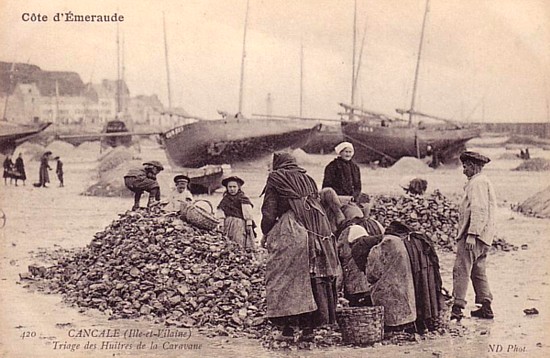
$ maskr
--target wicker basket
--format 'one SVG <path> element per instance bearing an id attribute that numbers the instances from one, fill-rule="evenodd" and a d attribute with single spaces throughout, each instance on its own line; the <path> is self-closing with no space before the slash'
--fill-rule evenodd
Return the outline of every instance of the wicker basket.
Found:
<path id="1" fill-rule="evenodd" d="M 180 211 L 181 219 L 188 222 L 196 227 L 208 230 L 213 230 L 219 225 L 219 221 L 214 215 L 214 211 L 212 206 L 210 202 L 206 200 L 198 200 L 191 204 L 182 203 Z M 205 202 L 209 205 L 211 212 L 209 213 L 204 209 L 196 205 L 194 205 L 198 202 Z"/>
<path id="2" fill-rule="evenodd" d="M 372 307 L 353 307 L 338 309 L 336 316 L 339 327 L 342 334 L 342 338 L 345 343 L 359 345 L 368 345 L 382 340 L 384 336 L 384 308 L 381 306 L 376 306 Z"/>

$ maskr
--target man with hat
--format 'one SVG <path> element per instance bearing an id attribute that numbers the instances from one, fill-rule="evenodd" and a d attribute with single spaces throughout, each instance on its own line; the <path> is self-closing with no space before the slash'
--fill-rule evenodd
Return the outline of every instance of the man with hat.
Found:
<path id="1" fill-rule="evenodd" d="M 476 152 L 466 151 L 459 156 L 463 166 L 463 172 L 469 180 L 464 189 L 465 193 L 459 209 L 460 216 L 457 243 L 457 252 L 453 272 L 453 292 L 454 302 L 450 318 L 459 321 L 463 317 L 462 310 L 467 303 L 465 299 L 470 277 L 471 278 L 475 293 L 475 303 L 483 305 L 478 309 L 470 313 L 474 317 L 492 319 L 494 315 L 491 307 L 492 297 L 486 274 L 486 259 L 494 237 L 495 228 L 496 196 L 492 185 L 488 178 L 482 173 L 483 166 L 491 161 L 490 159 Z"/>
<path id="2" fill-rule="evenodd" d="M 138 210 L 141 196 L 144 191 L 149 192 L 148 207 L 156 205 L 160 200 L 160 188 L 156 178 L 156 175 L 165 169 L 159 161 L 151 161 L 143 163 L 143 168 L 139 168 L 131 169 L 124 177 L 125 186 L 134 193 L 134 204 L 131 210 Z"/>
<path id="3" fill-rule="evenodd" d="M 182 203 L 192 203 L 194 199 L 192 194 L 188 188 L 190 183 L 190 179 L 187 175 L 179 174 L 174 177 L 175 188 L 173 188 L 170 194 L 169 198 L 168 203 L 165 209 L 169 211 L 180 211 Z"/>

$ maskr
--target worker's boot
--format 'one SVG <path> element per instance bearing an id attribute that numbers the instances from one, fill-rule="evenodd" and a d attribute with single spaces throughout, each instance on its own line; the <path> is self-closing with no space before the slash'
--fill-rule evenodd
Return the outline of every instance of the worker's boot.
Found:
<path id="1" fill-rule="evenodd" d="M 284 326 L 283 330 L 273 338 L 277 341 L 284 342 L 289 342 L 294 341 L 294 330 L 292 327 L 288 326 Z"/>
<path id="2" fill-rule="evenodd" d="M 457 320 L 457 322 L 461 322 L 460 321 L 464 316 L 462 312 L 462 308 L 460 306 L 454 305 L 452 307 L 451 313 L 450 320 Z"/>
<path id="3" fill-rule="evenodd" d="M 474 311 L 471 311 L 471 316 L 474 317 L 485 319 L 492 319 L 494 318 L 494 314 L 491 307 L 491 302 L 489 301 L 482 301 L 482 306 L 478 309 Z"/>

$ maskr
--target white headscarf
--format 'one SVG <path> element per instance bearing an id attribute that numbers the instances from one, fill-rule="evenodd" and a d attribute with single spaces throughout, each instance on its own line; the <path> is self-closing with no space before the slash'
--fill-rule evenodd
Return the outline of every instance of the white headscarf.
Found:
<path id="1" fill-rule="evenodd" d="M 353 143 L 347 142 L 342 142 L 336 146 L 335 149 L 336 154 L 339 155 L 341 151 L 342 151 L 347 148 L 350 148 L 354 153 L 354 148 L 352 144 Z"/>

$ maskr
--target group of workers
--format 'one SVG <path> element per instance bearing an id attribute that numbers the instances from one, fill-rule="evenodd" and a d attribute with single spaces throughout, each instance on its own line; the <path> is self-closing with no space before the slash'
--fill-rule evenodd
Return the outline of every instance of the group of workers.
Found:
<path id="1" fill-rule="evenodd" d="M 354 150 L 352 143 L 344 142 L 335 147 L 337 157 L 325 167 L 322 190 L 289 152 L 275 153 L 263 192 L 260 227 L 263 236 L 259 244 L 267 250 L 265 283 L 266 289 L 267 317 L 282 330 L 276 337 L 280 340 L 293 340 L 297 328 L 300 340 L 313 340 L 314 329 L 322 325 L 335 323 L 339 288 L 351 306 L 364 306 L 375 305 L 384 307 L 384 325 L 387 330 L 422 332 L 433 330 L 444 304 L 438 258 L 432 242 L 426 235 L 415 231 L 403 222 L 395 220 L 385 228 L 369 216 L 373 200 L 363 193 L 360 170 L 353 160 Z M 451 318 L 458 321 L 464 316 L 462 311 L 466 306 L 466 293 L 471 279 L 475 293 L 475 303 L 482 306 L 470 314 L 474 317 L 492 319 L 494 315 L 491 307 L 492 297 L 485 270 L 487 254 L 493 241 L 496 204 L 495 193 L 490 181 L 481 171 L 490 159 L 476 152 L 464 152 L 460 157 L 464 174 L 468 180 L 461 205 L 456 258 L 453 270 L 453 302 Z M 224 233 L 242 247 L 255 248 L 255 225 L 252 214 L 252 203 L 242 190 L 244 182 L 240 177 L 233 176 L 222 180 L 226 190 L 218 206 L 218 217 L 222 219 Z M 144 191 L 149 192 L 149 206 L 160 202 L 160 190 L 155 176 L 164 168 L 160 162 L 144 162 L 144 168 L 131 171 L 125 177 L 126 186 L 135 193 L 134 209 L 139 208 L 139 199 Z M 187 189 L 190 179 L 182 174 L 173 178 L 176 186 L 169 199 L 169 210 L 178 210 L 182 202 L 192 202 L 193 198 Z"/>

